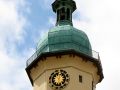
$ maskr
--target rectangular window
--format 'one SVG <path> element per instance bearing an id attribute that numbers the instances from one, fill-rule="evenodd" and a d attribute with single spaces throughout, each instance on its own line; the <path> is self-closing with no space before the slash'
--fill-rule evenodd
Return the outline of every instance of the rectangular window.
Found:
<path id="1" fill-rule="evenodd" d="M 82 83 L 82 77 L 83 76 L 79 75 L 79 82 Z"/>
<path id="2" fill-rule="evenodd" d="M 92 80 L 92 90 L 94 89 L 93 82 Z"/>

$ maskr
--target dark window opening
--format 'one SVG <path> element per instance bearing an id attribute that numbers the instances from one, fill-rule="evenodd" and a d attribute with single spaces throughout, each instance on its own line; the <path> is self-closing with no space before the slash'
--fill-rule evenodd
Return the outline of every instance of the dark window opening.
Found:
<path id="1" fill-rule="evenodd" d="M 57 13 L 57 21 L 59 21 L 59 14 L 60 10 L 58 10 Z"/>
<path id="2" fill-rule="evenodd" d="M 82 82 L 82 77 L 83 76 L 79 75 L 79 82 L 83 83 Z"/>
<path id="3" fill-rule="evenodd" d="M 70 9 L 67 8 L 67 20 L 70 20 Z"/>
<path id="4" fill-rule="evenodd" d="M 60 14 L 60 20 L 65 20 L 65 8 L 62 8 Z"/>
<path id="5" fill-rule="evenodd" d="M 92 90 L 94 89 L 93 80 L 92 82 Z"/>

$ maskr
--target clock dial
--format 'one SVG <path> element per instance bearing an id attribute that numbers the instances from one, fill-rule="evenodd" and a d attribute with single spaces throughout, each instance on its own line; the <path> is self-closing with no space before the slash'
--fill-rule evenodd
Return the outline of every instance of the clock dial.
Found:
<path id="1" fill-rule="evenodd" d="M 65 87 L 68 83 L 70 79 L 69 76 L 66 71 L 62 70 L 56 70 L 50 75 L 49 80 L 49 82 L 51 87 L 56 90 L 59 90 Z"/>

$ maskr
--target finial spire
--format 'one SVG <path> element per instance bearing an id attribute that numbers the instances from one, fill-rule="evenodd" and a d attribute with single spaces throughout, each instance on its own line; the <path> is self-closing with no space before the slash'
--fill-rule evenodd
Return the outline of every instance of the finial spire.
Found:
<path id="1" fill-rule="evenodd" d="M 63 25 L 73 25 L 72 22 L 72 14 L 76 9 L 76 5 L 75 1 L 71 0 L 56 0 L 52 5 L 53 10 L 56 14 L 57 12 L 57 20 L 56 25 L 60 25 L 58 26 Z"/>

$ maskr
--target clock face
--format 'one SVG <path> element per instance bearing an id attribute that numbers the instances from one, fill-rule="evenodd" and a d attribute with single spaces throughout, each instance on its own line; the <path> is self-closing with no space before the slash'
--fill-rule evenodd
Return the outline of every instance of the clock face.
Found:
<path id="1" fill-rule="evenodd" d="M 69 76 L 66 71 L 62 70 L 56 70 L 50 75 L 49 80 L 50 86 L 55 90 L 59 90 L 64 88 L 69 82 L 70 79 Z"/>

